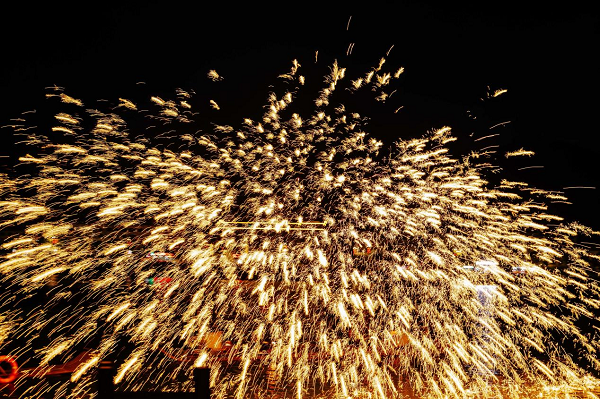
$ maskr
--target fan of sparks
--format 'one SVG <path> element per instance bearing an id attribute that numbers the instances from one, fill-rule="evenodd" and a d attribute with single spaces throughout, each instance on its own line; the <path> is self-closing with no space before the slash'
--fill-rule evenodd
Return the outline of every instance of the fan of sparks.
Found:
<path id="1" fill-rule="evenodd" d="M 455 140 L 447 126 L 415 139 L 397 141 L 390 149 L 369 135 L 365 116 L 336 102 L 336 93 L 362 92 L 383 102 L 403 69 L 386 71 L 383 59 L 367 73 L 350 78 L 346 70 L 334 62 L 307 115 L 294 110 L 294 101 L 305 83 L 298 61 L 280 78 L 288 89 L 270 94 L 261 119 L 240 121 L 238 126 L 213 125 L 213 132 L 192 134 L 195 117 L 191 94 L 179 89 L 171 99 L 153 97 L 143 106 L 121 98 L 102 112 L 54 88 L 47 101 L 62 104 L 49 129 L 16 125 L 15 134 L 27 145 L 28 153 L 18 159 L 27 174 L 2 176 L 1 226 L 16 232 L 4 242 L 0 271 L 4 288 L 0 337 L 5 348 L 16 341 L 25 343 L 11 353 L 21 361 L 42 333 L 47 340 L 36 352 L 40 369 L 75 358 L 84 347 L 89 351 L 57 395 L 79 397 L 94 393 L 95 370 L 102 359 L 114 360 L 117 389 L 165 389 L 180 374 L 190 376 L 193 367 L 210 367 L 213 398 L 266 396 L 399 398 L 409 390 L 427 397 L 463 397 L 478 393 L 520 395 L 519 386 L 582 385 L 587 375 L 580 363 L 598 369 L 594 331 L 581 330 L 579 320 L 592 317 L 599 305 L 599 285 L 589 274 L 594 256 L 576 243 L 578 236 L 596 234 L 589 229 L 548 213 L 546 203 L 562 195 L 506 180 L 494 185 L 486 181 L 487 158 L 474 152 L 459 159 L 450 155 L 447 144 Z M 159 145 L 128 121 L 148 121 L 169 136 L 167 145 Z M 19 310 L 22 299 L 52 286 L 46 301 L 32 311 Z M 23 372 L 16 384 L 27 384 L 30 376 Z M 562 347 L 562 342 L 572 342 L 577 354 Z M 193 390 L 191 379 L 179 388 Z M 37 394 L 49 387 L 39 384 Z M 525 150 L 508 155 L 529 155 Z M 212 80 L 222 79 L 212 70 Z"/>

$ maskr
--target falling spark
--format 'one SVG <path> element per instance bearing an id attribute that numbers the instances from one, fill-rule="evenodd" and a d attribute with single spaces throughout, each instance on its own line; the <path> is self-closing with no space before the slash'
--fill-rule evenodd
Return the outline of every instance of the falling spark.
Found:
<path id="1" fill-rule="evenodd" d="M 530 166 L 526 167 L 518 168 L 518 170 L 537 169 L 541 169 L 545 167 L 541 165 L 536 165 L 534 166 Z"/>
<path id="2" fill-rule="evenodd" d="M 490 135 L 484 136 L 474 140 L 475 142 L 483 140 L 489 138 L 499 136 L 499 134 L 492 134 Z"/>
<path id="3" fill-rule="evenodd" d="M 115 384 L 119 384 L 122 380 L 127 372 L 131 369 L 138 360 L 138 356 L 135 356 L 132 358 L 127 362 L 122 365 L 117 374 L 114 378 L 114 382 Z"/>
<path id="4" fill-rule="evenodd" d="M 515 151 L 509 152 L 508 151 L 505 155 L 507 158 L 517 156 L 527 156 L 529 157 L 536 154 L 533 151 L 525 150 L 522 148 L 520 149 Z"/>
<path id="5" fill-rule="evenodd" d="M 506 122 L 502 122 L 494 125 L 489 128 L 490 130 L 500 126 L 503 126 L 508 124 L 512 122 L 509 121 L 504 121 Z"/>
<path id="6" fill-rule="evenodd" d="M 355 43 L 350 43 L 348 47 L 346 55 L 347 55 L 347 56 L 351 54 Z"/>
<path id="7" fill-rule="evenodd" d="M 213 100 L 210 100 L 211 107 L 216 110 L 220 110 L 220 108 L 217 103 Z"/>
<path id="8" fill-rule="evenodd" d="M 89 369 L 97 364 L 99 360 L 99 357 L 95 356 L 85 363 L 81 364 L 74 372 L 71 377 L 71 382 L 77 382 L 83 374 L 85 374 Z"/>
<path id="9" fill-rule="evenodd" d="M 207 75 L 207 77 L 213 81 L 218 81 L 223 80 L 223 76 L 222 78 L 215 70 L 210 70 Z"/>

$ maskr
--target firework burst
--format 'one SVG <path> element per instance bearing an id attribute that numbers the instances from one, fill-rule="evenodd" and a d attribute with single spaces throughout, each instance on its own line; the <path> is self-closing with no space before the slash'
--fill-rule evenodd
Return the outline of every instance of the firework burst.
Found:
<path id="1" fill-rule="evenodd" d="M 583 360 L 598 370 L 597 341 L 576 324 L 581 317 L 591 317 L 600 304 L 598 282 L 589 276 L 593 256 L 576 243 L 576 236 L 595 232 L 547 212 L 547 202 L 561 195 L 507 180 L 493 186 L 485 178 L 488 157 L 475 152 L 461 159 L 449 155 L 448 144 L 455 140 L 447 126 L 413 140 L 398 140 L 390 149 L 367 133 L 366 117 L 336 101 L 336 92 L 365 92 L 383 103 L 393 91 L 389 86 L 402 74 L 403 68 L 386 70 L 384 58 L 365 74 L 349 77 L 345 68 L 334 62 L 308 114 L 295 109 L 294 101 L 306 81 L 296 60 L 282 78 L 288 89 L 271 95 L 260 120 L 245 119 L 240 126 L 214 125 L 212 134 L 188 134 L 195 119 L 191 94 L 179 89 L 170 100 L 155 96 L 143 105 L 124 98 L 102 112 L 54 87 L 48 99 L 64 104 L 47 130 L 19 124 L 14 131 L 28 148 L 17 175 L 2 176 L 1 227 L 16 232 L 2 244 L 6 252 L 0 267 L 4 287 L 0 339 L 22 363 L 35 356 L 41 369 L 76 357 L 84 347 L 93 349 L 58 390 L 58 395 L 84 396 L 94 392 L 95 372 L 101 358 L 116 361 L 115 382 L 120 389 L 168 389 L 169 382 L 199 366 L 210 366 L 214 398 L 276 395 L 389 398 L 414 391 L 427 397 L 466 397 L 472 395 L 523 395 L 520 386 L 584 385 L 587 373 L 579 364 Z M 579 356 L 574 361 L 558 338 L 575 343 Z M 532 152 L 520 149 L 505 156 L 530 156 Z M 207 76 L 218 83 L 223 78 L 214 70 Z M 31 376 L 25 372 L 16 384 L 27 384 Z M 37 384 L 33 393 L 45 392 L 47 385 Z M 223 113 L 213 99 L 206 106 Z M 140 120 L 154 126 L 139 131 Z M 192 389 L 187 381 L 180 389 Z"/>

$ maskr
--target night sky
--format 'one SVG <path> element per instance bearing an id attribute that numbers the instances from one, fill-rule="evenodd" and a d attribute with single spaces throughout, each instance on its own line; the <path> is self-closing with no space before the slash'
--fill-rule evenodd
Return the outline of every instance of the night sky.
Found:
<path id="1" fill-rule="evenodd" d="M 335 58 L 352 73 L 364 73 L 394 45 L 387 62 L 407 69 L 399 82 L 397 93 L 371 113 L 373 133 L 389 142 L 402 137 L 416 137 L 433 128 L 451 125 L 465 149 L 471 147 L 475 138 L 494 133 L 501 134 L 487 144 L 500 144 L 504 150 L 528 149 L 537 152 L 534 158 L 517 160 L 505 169 L 506 178 L 522 180 L 551 191 L 574 186 L 595 186 L 597 190 L 564 190 L 575 205 L 558 207 L 556 212 L 600 230 L 599 126 L 596 120 L 599 88 L 597 54 L 599 18 L 589 10 L 574 7 L 508 6 L 502 2 L 484 2 L 469 6 L 428 6 L 415 2 L 367 3 L 355 9 L 341 5 L 333 12 L 301 2 L 281 4 L 281 10 L 266 9 L 259 1 L 237 8 L 232 5 L 186 6 L 179 2 L 131 3 L 118 5 L 83 3 L 73 8 L 48 2 L 40 6 L 24 2 L 3 9 L 0 33 L 2 40 L 1 76 L 2 104 L 0 125 L 5 125 L 20 112 L 39 107 L 46 86 L 63 86 L 69 94 L 83 99 L 87 104 L 101 98 L 115 100 L 142 89 L 154 94 L 173 93 L 175 88 L 191 89 L 216 100 L 231 126 L 241 122 L 243 117 L 259 118 L 271 84 L 277 83 L 277 75 L 288 71 L 295 57 L 302 63 L 304 75 L 320 78 Z M 492 101 L 481 101 L 491 89 L 507 89 L 509 93 Z M 217 84 L 208 80 L 205 74 L 213 68 L 226 78 Z M 8 129 L 1 130 L 4 153 L 10 152 Z M 489 131 L 490 126 L 510 120 L 510 124 Z M 545 168 L 517 170 L 530 165 L 541 165 Z M 355 43 L 350 57 L 346 55 L 349 43 Z"/>

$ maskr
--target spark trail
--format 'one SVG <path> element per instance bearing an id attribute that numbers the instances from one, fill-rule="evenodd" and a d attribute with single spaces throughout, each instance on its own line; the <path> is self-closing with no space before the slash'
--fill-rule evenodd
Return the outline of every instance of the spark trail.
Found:
<path id="1" fill-rule="evenodd" d="M 178 373 L 189 373 L 194 366 L 211 366 L 214 398 L 260 396 L 284 392 L 291 397 L 401 397 L 407 386 L 426 397 L 466 397 L 477 394 L 498 395 L 507 387 L 509 396 L 522 397 L 519 386 L 582 386 L 588 373 L 577 364 L 582 358 L 598 370 L 597 341 L 575 323 L 580 317 L 592 317 L 600 304 L 598 282 L 589 276 L 592 254 L 576 244 L 575 236 L 595 234 L 590 229 L 548 213 L 545 203 L 564 196 L 506 180 L 496 187 L 487 182 L 485 157 L 475 153 L 462 158 L 451 157 L 447 145 L 455 140 L 449 127 L 437 129 L 418 139 L 399 140 L 390 149 L 368 134 L 365 116 L 336 102 L 336 91 L 369 92 L 382 102 L 404 69 L 386 70 L 384 58 L 370 70 L 351 79 L 343 67 L 334 62 L 309 114 L 294 109 L 294 99 L 306 81 L 296 60 L 283 78 L 290 90 L 271 94 L 261 120 L 247 119 L 237 127 L 215 125 L 212 135 L 169 133 L 172 146 L 164 149 L 130 128 L 128 121 L 143 117 L 167 132 L 194 121 L 189 92 L 179 90 L 171 100 L 153 96 L 145 107 L 125 99 L 103 112 L 55 88 L 48 99 L 64 103 L 49 132 L 19 124 L 16 128 L 31 150 L 19 160 L 30 172 L 17 177 L 2 176 L 1 227 L 21 231 L 1 245 L 7 251 L 0 265 L 4 293 L 0 333 L 5 347 L 22 342 L 14 354 L 24 360 L 41 335 L 48 338 L 37 356 L 42 367 L 72 358 L 82 346 L 94 347 L 92 356 L 77 369 L 59 392 L 75 397 L 91 394 L 99 360 L 118 357 L 120 344 L 130 342 L 130 351 L 118 362 L 115 381 L 121 389 L 142 389 L 149 380 L 157 388 L 164 387 Z M 50 287 L 46 302 L 31 311 L 19 311 L 23 300 Z M 576 342 L 580 358 L 574 360 L 553 336 Z M 208 76 L 217 82 L 221 77 L 212 70 Z M 48 389 L 41 383 L 33 394 Z M 27 384 L 26 374 L 16 384 Z M 257 378 L 264 369 L 269 378 Z M 501 379 L 507 384 L 488 384 Z"/>

